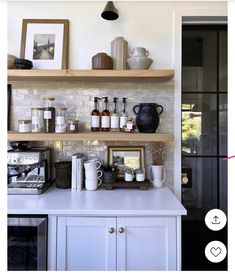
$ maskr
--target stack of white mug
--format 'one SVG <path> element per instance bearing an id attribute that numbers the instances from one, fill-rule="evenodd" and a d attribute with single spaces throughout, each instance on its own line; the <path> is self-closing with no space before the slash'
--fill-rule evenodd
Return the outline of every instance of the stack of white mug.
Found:
<path id="1" fill-rule="evenodd" d="M 95 190 L 101 185 L 102 181 L 101 176 L 102 178 L 103 173 L 101 169 L 100 171 L 101 164 L 102 165 L 100 161 L 96 158 L 93 158 L 89 160 L 85 162 L 84 161 L 85 173 L 85 186 L 86 190 L 90 190 L 91 191 Z"/>

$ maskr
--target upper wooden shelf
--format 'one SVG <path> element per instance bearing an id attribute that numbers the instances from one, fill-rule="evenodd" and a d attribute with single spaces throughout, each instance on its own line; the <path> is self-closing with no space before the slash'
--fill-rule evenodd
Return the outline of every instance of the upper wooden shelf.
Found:
<path id="1" fill-rule="evenodd" d="M 8 133 L 8 141 L 87 141 L 91 140 L 108 141 L 116 141 L 151 142 L 155 142 L 159 141 L 168 142 L 173 142 L 174 138 L 173 134 L 152 133 L 148 134 L 144 133 L 133 133 L 111 132 L 85 132 L 69 134 L 67 133 L 21 133 L 10 131 Z"/>
<path id="2" fill-rule="evenodd" d="M 8 82 L 15 81 L 59 81 L 57 80 L 65 81 L 69 80 L 90 81 L 125 81 L 138 80 L 142 81 L 151 80 L 151 81 L 156 80 L 167 81 L 174 77 L 174 70 L 19 70 L 14 69 L 12 70 L 8 70 Z"/>

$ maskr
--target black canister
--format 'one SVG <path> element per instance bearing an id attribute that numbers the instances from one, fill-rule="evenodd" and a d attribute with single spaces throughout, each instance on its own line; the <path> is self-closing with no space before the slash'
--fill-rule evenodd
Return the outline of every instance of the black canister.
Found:
<path id="1" fill-rule="evenodd" d="M 157 128 L 158 128 L 159 122 L 159 115 L 161 115 L 163 111 L 163 107 L 162 106 L 155 103 L 140 103 L 139 105 L 135 105 L 133 108 L 134 113 L 137 115 L 136 118 L 136 123 L 138 127 L 140 133 L 155 133 Z M 139 108 L 138 112 L 137 113 L 136 109 Z M 159 108 L 159 113 L 158 111 Z"/>
<path id="2" fill-rule="evenodd" d="M 117 176 L 116 167 L 103 167 L 103 183 L 115 183 L 117 178 Z"/>
<path id="3" fill-rule="evenodd" d="M 71 188 L 71 168 L 72 164 L 71 161 L 61 161 L 63 162 L 59 162 L 55 163 L 56 173 L 56 177 L 55 184 L 57 188 L 65 189 L 67 188 Z"/>

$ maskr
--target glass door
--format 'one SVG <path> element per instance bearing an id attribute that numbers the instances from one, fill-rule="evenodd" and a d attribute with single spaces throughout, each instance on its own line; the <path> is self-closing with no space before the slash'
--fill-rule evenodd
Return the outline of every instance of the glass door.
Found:
<path id="1" fill-rule="evenodd" d="M 227 163 L 223 160 L 227 155 L 227 26 L 223 25 L 183 25 L 182 36 L 182 146 L 182 202 L 187 209 L 188 214 L 183 219 L 182 231 L 183 247 L 183 270 L 211 270 L 218 269 L 225 270 L 227 266 L 226 261 L 216 264 L 211 263 L 204 257 L 204 251 L 206 244 L 210 242 L 210 238 L 216 236 L 216 240 L 220 240 L 226 244 L 227 238 L 227 233 L 226 228 L 215 235 L 205 225 L 204 220 L 206 213 L 213 208 L 218 208 L 227 213 Z M 190 246 L 195 249 L 194 255 L 190 257 L 189 250 Z M 196 250 L 198 255 L 194 257 Z"/>

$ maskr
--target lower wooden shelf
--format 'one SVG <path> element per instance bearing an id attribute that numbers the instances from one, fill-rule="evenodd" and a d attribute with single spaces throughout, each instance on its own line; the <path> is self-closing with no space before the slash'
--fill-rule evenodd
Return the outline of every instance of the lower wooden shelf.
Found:
<path id="1" fill-rule="evenodd" d="M 106 141 L 123 141 L 144 142 L 142 141 L 151 142 L 155 142 L 159 141 L 168 142 L 173 142 L 174 138 L 173 134 L 153 133 L 133 133 L 111 132 L 89 132 L 71 133 L 73 134 L 67 133 L 22 133 L 10 131 L 8 133 L 8 141 L 87 141 L 91 140 Z"/>

